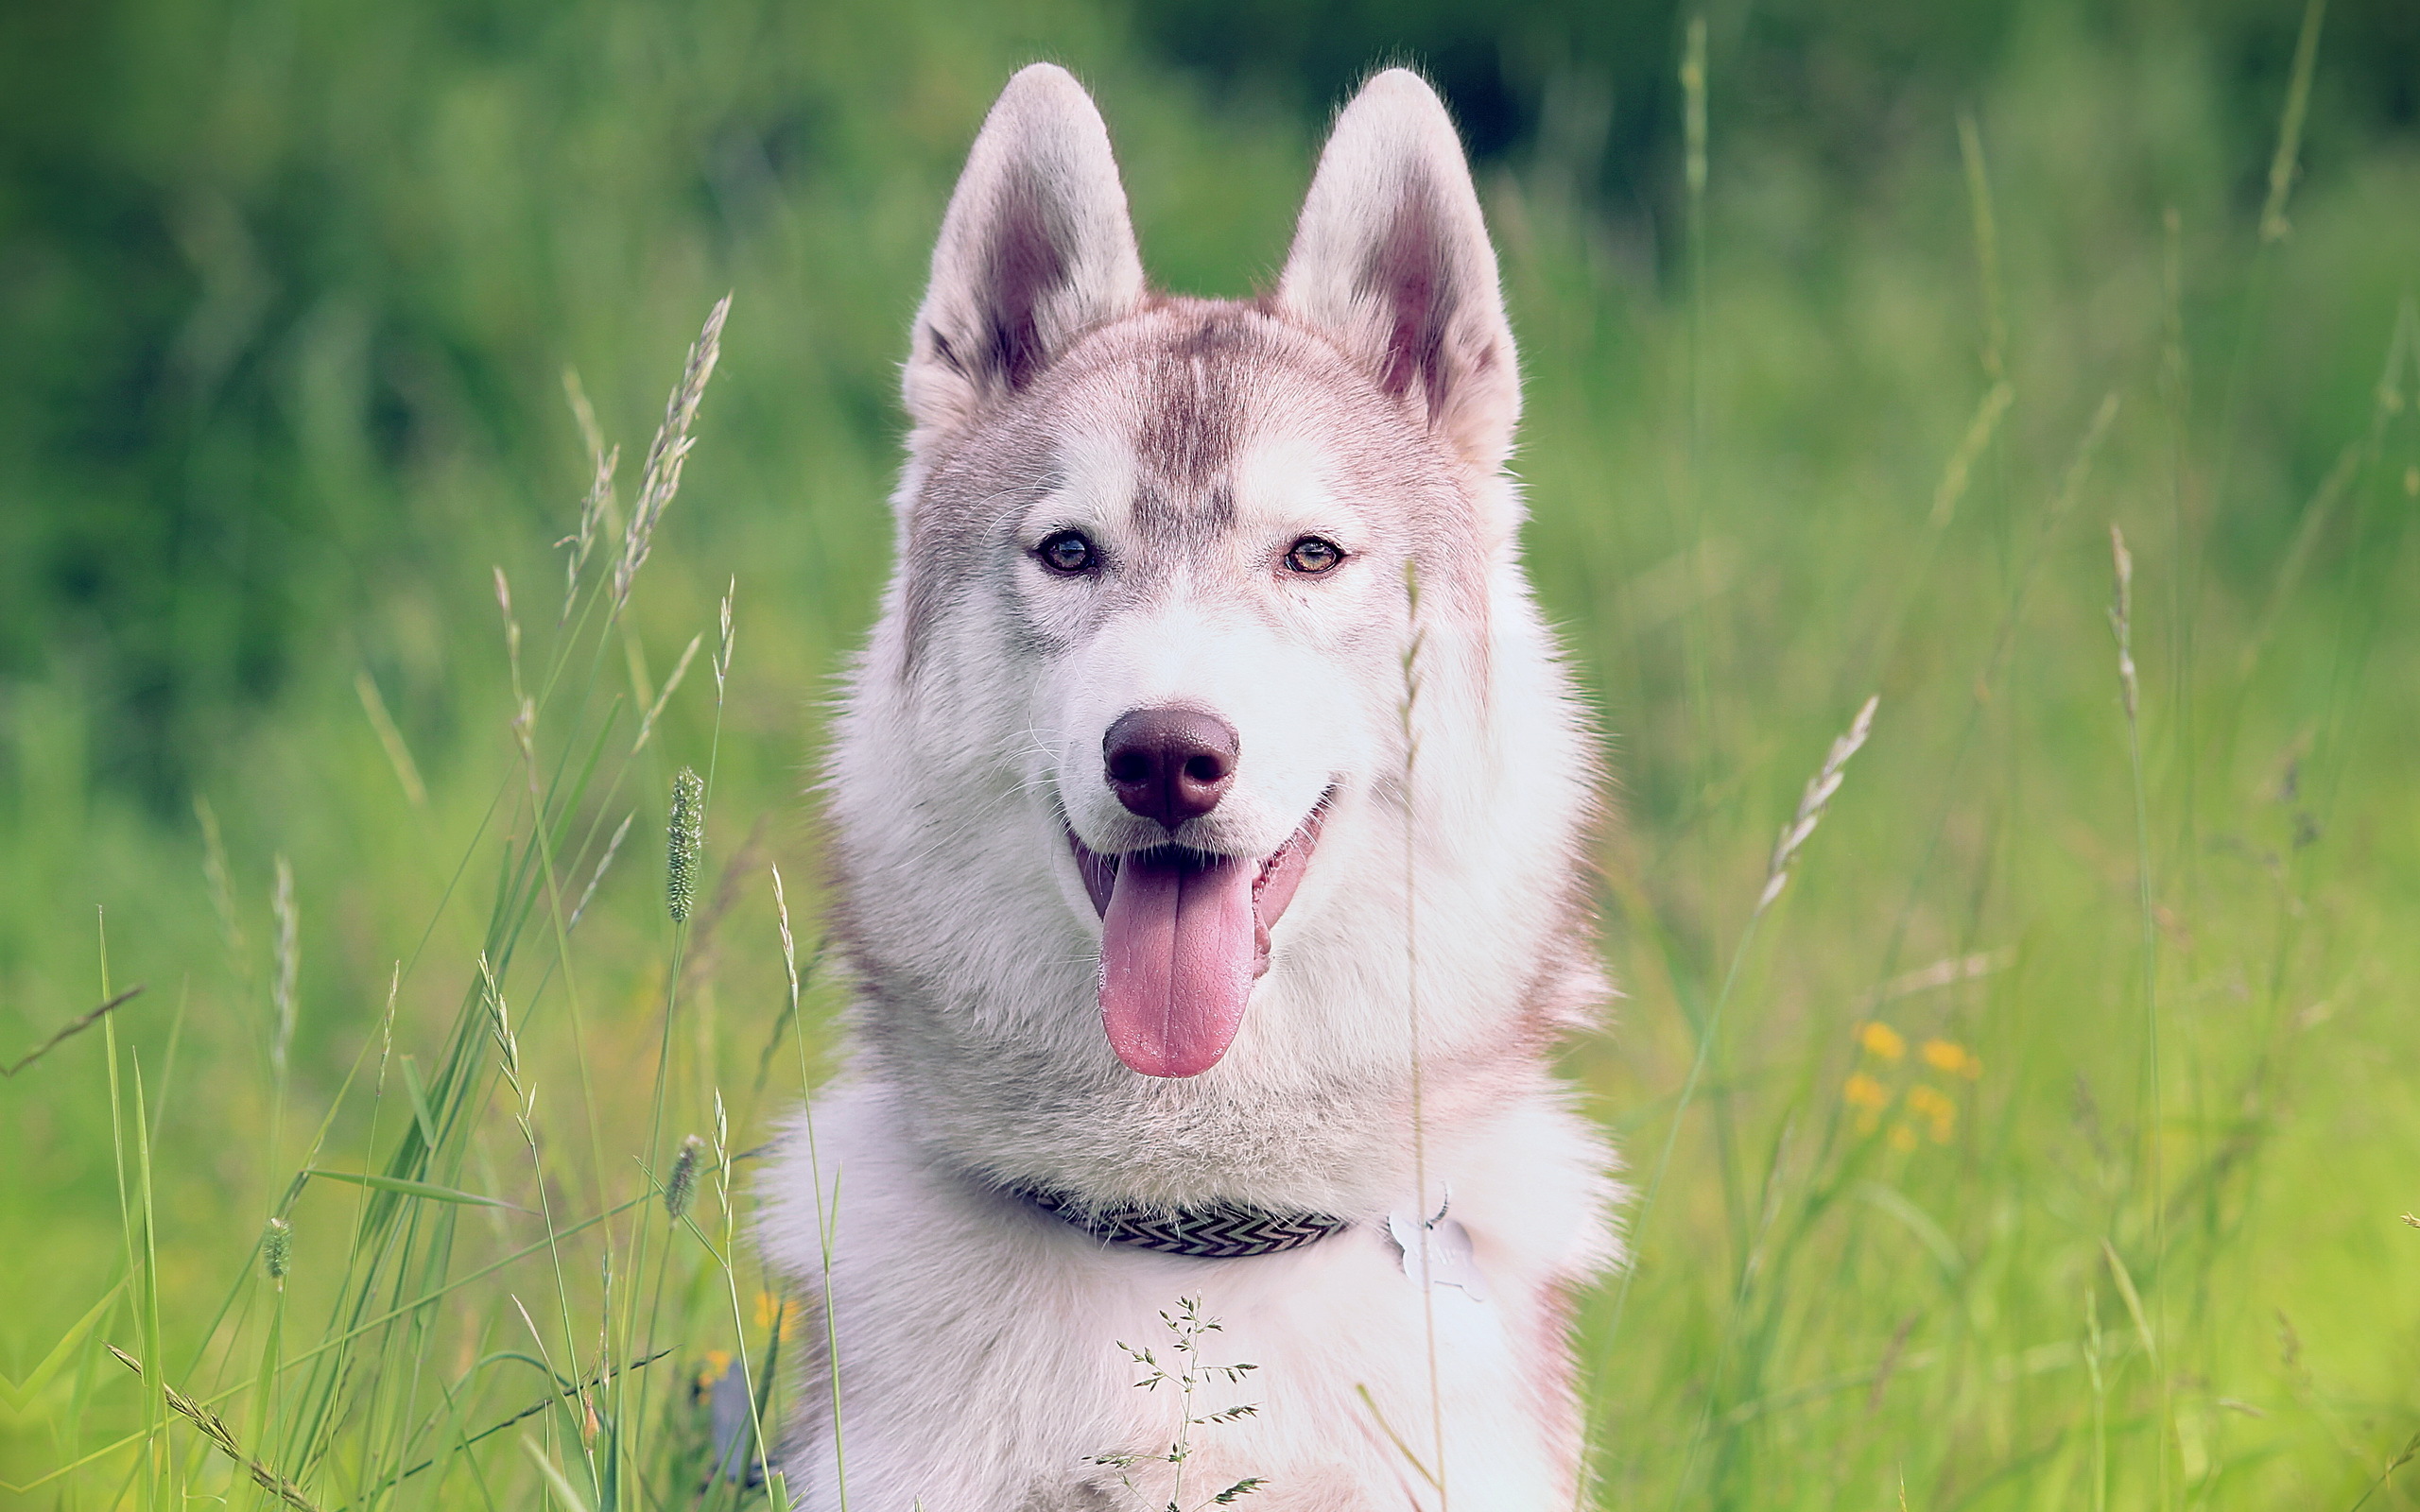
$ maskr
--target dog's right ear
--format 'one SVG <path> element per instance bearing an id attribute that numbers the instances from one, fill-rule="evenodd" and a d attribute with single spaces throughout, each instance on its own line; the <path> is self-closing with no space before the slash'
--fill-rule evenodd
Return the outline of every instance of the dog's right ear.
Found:
<path id="1" fill-rule="evenodd" d="M 951 198 L 933 258 L 931 283 L 917 319 L 904 382 L 906 404 L 920 432 L 947 434 L 983 407 L 1028 386 L 1086 329 L 1131 312 L 1143 296 L 1143 277 L 1125 198 L 1104 124 L 1090 96 L 1065 69 L 1035 63 L 1014 75 L 991 111 Z"/>

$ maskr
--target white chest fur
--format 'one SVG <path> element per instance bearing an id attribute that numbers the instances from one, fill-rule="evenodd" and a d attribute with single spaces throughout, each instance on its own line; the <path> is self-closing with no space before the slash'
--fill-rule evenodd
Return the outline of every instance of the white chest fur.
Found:
<path id="1" fill-rule="evenodd" d="M 989 1191 L 925 1160 L 879 1088 L 857 1086 L 819 1108 L 817 1161 L 838 1199 L 831 1290 L 840 1368 L 840 1452 L 834 1449 L 818 1318 L 797 1398 L 808 1404 L 785 1462 L 803 1508 L 837 1508 L 842 1469 L 854 1507 L 931 1512 L 1052 1512 L 1167 1505 L 1172 1471 L 1163 1463 L 1105 1467 L 1102 1458 L 1163 1452 L 1178 1435 L 1179 1399 L 1172 1385 L 1144 1390 L 1123 1343 L 1173 1359 L 1163 1314 L 1190 1297 L 1222 1328 L 1202 1340 L 1201 1364 L 1256 1366 L 1238 1384 L 1213 1377 L 1198 1389 L 1194 1417 L 1251 1402 L 1253 1415 L 1191 1430 L 1184 1496 L 1187 1506 L 1247 1476 L 1266 1482 L 1251 1500 L 1266 1512 L 1431 1508 L 1439 1422 L 1452 1504 L 1467 1509 L 1544 1509 L 1572 1504 L 1571 1395 L 1563 1323 L 1564 1295 L 1604 1261 L 1602 1148 L 1546 1092 L 1435 1143 L 1433 1178 L 1448 1188 L 1484 1295 L 1440 1283 L 1424 1298 L 1380 1213 L 1299 1251 L 1214 1262 L 1105 1245 L 1015 1198 Z M 811 1304 L 822 1294 L 821 1246 L 805 1141 L 793 1137 L 769 1177 L 762 1242 Z M 1438 1371 L 1432 1399 L 1427 1351 L 1433 1325 Z"/>

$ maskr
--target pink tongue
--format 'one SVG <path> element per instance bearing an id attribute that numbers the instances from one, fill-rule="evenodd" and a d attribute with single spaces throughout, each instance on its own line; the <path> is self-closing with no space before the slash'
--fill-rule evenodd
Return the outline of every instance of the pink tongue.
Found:
<path id="1" fill-rule="evenodd" d="M 1099 997 L 1106 1035 L 1119 1058 L 1137 1074 L 1185 1078 L 1205 1072 L 1223 1056 L 1236 1034 L 1254 975 L 1256 950 L 1253 886 L 1259 868 L 1242 859 L 1223 858 L 1210 864 L 1163 859 L 1168 852 L 1142 852 L 1120 857 L 1109 903 L 1104 913 Z"/>

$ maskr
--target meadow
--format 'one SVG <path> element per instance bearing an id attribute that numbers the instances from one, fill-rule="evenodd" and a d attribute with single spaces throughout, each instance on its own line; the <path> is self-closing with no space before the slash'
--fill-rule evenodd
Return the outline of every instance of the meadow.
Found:
<path id="1" fill-rule="evenodd" d="M 812 774 L 827 697 L 889 567 L 898 363 L 943 199 L 984 107 L 1014 65 L 1051 56 L 1095 86 L 1122 158 L 1148 268 L 1165 287 L 1239 295 L 1280 258 L 1327 108 L 1186 60 L 1165 20 L 1093 3 L 343 8 L 122 0 L 105 26 L 15 20 L 0 476 L 0 1501 L 28 1507 L 763 1506 L 750 1424 L 781 1418 L 802 1308 L 762 1280 L 746 1237 L 756 1153 L 832 1074 L 846 986 L 823 955 Z M 1580 1300 L 1599 1507 L 2397 1507 L 2420 1503 L 2419 814 L 2411 754 L 2420 690 L 2420 130 L 2363 107 L 2390 9 L 2288 7 L 2260 27 L 2152 5 L 2019 3 L 1940 87 L 1889 88 L 1890 55 L 1775 96 L 1756 61 L 1841 18 L 1814 4 L 1651 26 L 1629 74 L 1551 71 L 1531 124 L 1479 164 L 1528 382 L 1521 451 L 1530 569 L 1611 738 L 1599 908 L 1619 999 L 1565 1069 L 1626 1151 L 1634 1266 Z M 1873 724 L 1774 894 L 1775 843 L 1868 697 Z"/>

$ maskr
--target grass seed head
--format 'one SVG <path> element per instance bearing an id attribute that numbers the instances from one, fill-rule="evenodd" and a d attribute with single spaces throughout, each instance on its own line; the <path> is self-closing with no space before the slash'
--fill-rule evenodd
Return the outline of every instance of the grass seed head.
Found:
<path id="1" fill-rule="evenodd" d="M 593 461 L 592 483 L 580 507 L 576 533 L 556 543 L 560 547 L 568 548 L 565 599 L 561 623 L 567 622 L 578 594 L 582 571 L 600 534 L 605 533 L 614 513 L 614 482 L 620 449 L 605 445 L 592 407 L 575 369 L 565 367 L 563 377 L 565 390 L 585 447 Z"/>
<path id="2" fill-rule="evenodd" d="M 1858 712 L 1849 729 L 1834 741 L 1821 768 L 1806 783 L 1791 822 L 1782 830 L 1773 850 L 1767 882 L 1754 908 L 1758 915 L 1772 903 L 1786 885 L 1794 856 L 1818 826 L 1831 798 L 1841 785 L 1846 763 L 1866 742 L 1878 703 L 1877 695 L 1870 696 Z"/>
<path id="3" fill-rule="evenodd" d="M 2130 722 L 2137 716 L 2138 694 L 2136 666 L 2132 655 L 2131 620 L 2133 560 L 2120 527 L 2113 522 L 2109 528 L 2113 560 L 2115 590 L 2109 616 L 2118 651 L 2118 665 L 2124 711 Z"/>
<path id="4" fill-rule="evenodd" d="M 272 1217 L 268 1220 L 262 1243 L 262 1255 L 265 1271 L 270 1279 L 282 1284 L 290 1269 L 291 1254 L 291 1224 L 285 1217 Z"/>
<path id="5" fill-rule="evenodd" d="M 666 415 L 646 456 L 640 494 L 626 530 L 621 556 L 614 565 L 612 604 L 617 613 L 628 600 L 633 579 L 649 554 L 655 528 L 679 489 L 683 468 L 694 443 L 690 433 L 707 383 L 718 360 L 720 337 L 731 301 L 728 293 L 714 306 L 697 341 L 692 344 L 681 381 L 668 399 Z"/>
<path id="6" fill-rule="evenodd" d="M 735 593 L 735 574 L 730 580 L 719 606 L 720 647 L 712 664 L 717 686 L 717 700 L 721 699 L 731 666 L 735 639 L 733 607 Z"/>
<path id="7" fill-rule="evenodd" d="M 704 783 L 692 768 L 683 766 L 673 781 L 667 841 L 667 903 L 671 919 L 677 923 L 686 921 L 690 916 L 698 865 L 702 850 L 702 818 Z"/>
<path id="8" fill-rule="evenodd" d="M 297 1018 L 296 992 L 299 965 L 299 930 L 292 868 L 282 854 L 276 859 L 272 908 L 276 927 L 275 947 L 275 972 L 272 985 L 273 1032 L 271 1050 L 273 1066 L 282 1074 L 285 1069 Z"/>
<path id="9" fill-rule="evenodd" d="M 239 977 L 246 946 L 233 898 L 231 870 L 220 827 L 215 811 L 206 799 L 198 795 L 193 802 L 204 841 L 204 872 L 231 963 L 236 963 Z"/>
<path id="10" fill-rule="evenodd" d="M 635 817 L 635 810 L 625 816 L 614 833 L 590 880 L 566 922 L 566 931 L 577 926 L 591 903 L 603 878 L 614 860 Z"/>
<path id="11" fill-rule="evenodd" d="M 666 1184 L 664 1201 L 668 1216 L 676 1223 L 683 1218 L 695 1195 L 697 1169 L 702 1141 L 693 1133 L 683 1139 Z"/>
<path id="12" fill-rule="evenodd" d="M 788 987 L 790 1010 L 795 1016 L 802 989 L 795 943 L 783 880 L 777 865 L 772 865 L 770 870 L 779 933 Z"/>

